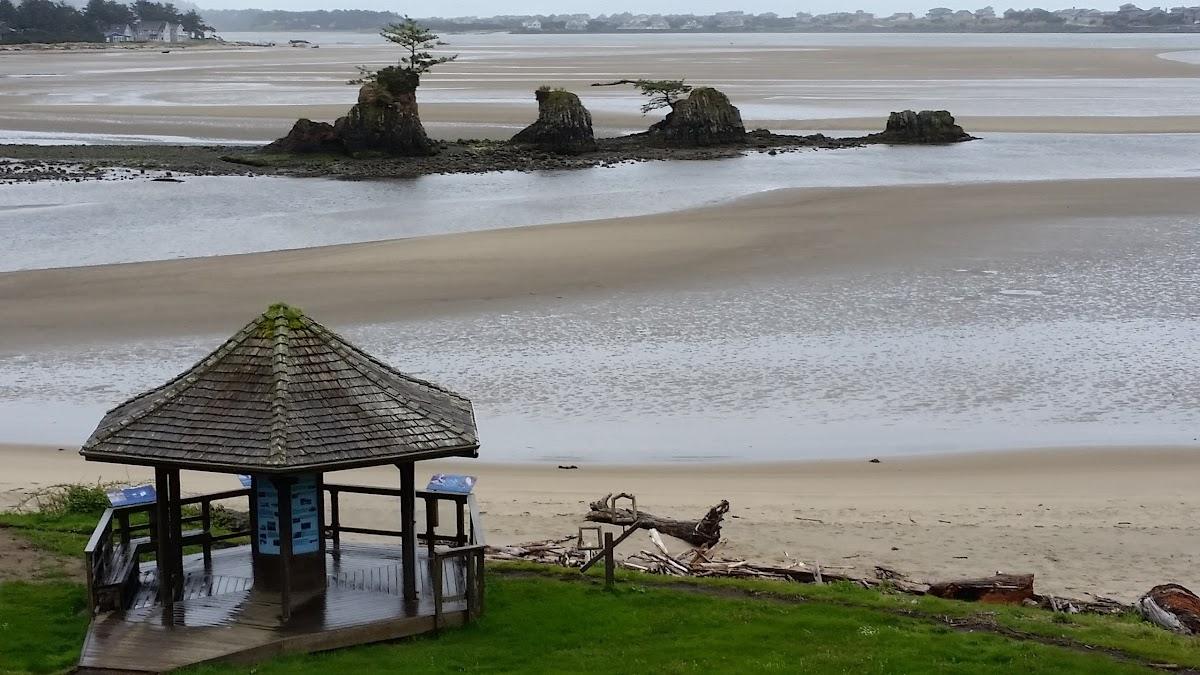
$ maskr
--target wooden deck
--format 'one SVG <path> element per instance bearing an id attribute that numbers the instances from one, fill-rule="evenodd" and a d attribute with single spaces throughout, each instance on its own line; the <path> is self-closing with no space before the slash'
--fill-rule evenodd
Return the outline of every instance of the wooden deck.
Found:
<path id="1" fill-rule="evenodd" d="M 283 623 L 279 594 L 254 590 L 249 546 L 213 551 L 210 567 L 199 553 L 184 559 L 184 594 L 169 610 L 156 600 L 157 581 L 153 563 L 144 563 L 129 609 L 96 617 L 89 628 L 80 659 L 78 672 L 165 672 L 193 664 L 216 661 L 250 663 L 281 654 L 327 650 L 355 644 L 396 639 L 463 624 L 468 617 L 466 602 L 452 599 L 464 594 L 464 568 L 460 560 L 447 559 L 443 581 L 443 610 L 435 627 L 434 588 L 425 551 L 421 552 L 417 572 L 419 605 L 414 613 L 406 613 L 402 596 L 402 563 L 399 548 L 342 543 L 338 552 L 327 552 L 328 588 L 322 593 L 293 598 L 291 619 Z"/>

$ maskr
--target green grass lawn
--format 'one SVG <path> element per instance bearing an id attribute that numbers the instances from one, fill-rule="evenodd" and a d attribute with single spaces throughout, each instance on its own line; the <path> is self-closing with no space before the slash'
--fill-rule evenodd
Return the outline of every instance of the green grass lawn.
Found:
<path id="1" fill-rule="evenodd" d="M 195 669 L 196 673 L 304 673 L 404 671 L 414 673 L 488 672 L 673 673 L 1119 673 L 1152 672 L 1151 663 L 1170 663 L 1200 669 L 1200 640 L 1174 635 L 1143 623 L 1136 617 L 1067 616 L 1032 608 L 979 605 L 863 589 L 847 583 L 821 586 L 757 580 L 682 579 L 621 572 L 616 590 L 607 592 L 594 576 L 582 577 L 576 570 L 519 564 L 490 565 L 487 613 L 478 623 L 437 636 L 280 659 L 251 668 L 209 666 Z M 76 661 L 86 626 L 84 588 L 70 581 L 0 582 L 0 673 L 65 671 Z M 63 513 L 58 515 L 0 514 L 0 525 L 52 553 L 78 555 L 96 518 L 91 514 Z"/>

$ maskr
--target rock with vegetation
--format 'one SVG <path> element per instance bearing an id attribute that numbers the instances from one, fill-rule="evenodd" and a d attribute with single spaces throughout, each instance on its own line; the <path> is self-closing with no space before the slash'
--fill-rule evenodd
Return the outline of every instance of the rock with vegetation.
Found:
<path id="1" fill-rule="evenodd" d="M 891 113 L 884 132 L 872 135 L 867 138 L 887 143 L 906 144 L 942 144 L 973 140 L 955 121 L 954 117 L 947 111 L 943 110 L 938 111 L 928 110 L 917 112 L 906 110 Z"/>
<path id="2" fill-rule="evenodd" d="M 534 93 L 538 103 L 538 120 L 515 135 L 511 140 L 515 144 L 532 146 L 538 149 L 561 154 L 576 154 L 595 151 L 597 147 L 593 132 L 591 115 L 576 94 L 560 89 L 541 87 Z"/>
<path id="3" fill-rule="evenodd" d="M 728 97 L 717 89 L 709 87 L 693 88 L 688 97 L 674 102 L 665 118 L 650 128 L 649 137 L 652 143 L 670 147 L 690 147 L 738 144 L 746 142 L 746 131 L 738 109 L 732 105 Z"/>
<path id="4" fill-rule="evenodd" d="M 343 148 L 342 142 L 338 136 L 333 125 L 323 122 L 316 122 L 306 119 L 299 119 L 293 126 L 288 135 L 275 141 L 264 148 L 264 152 L 271 153 L 318 153 L 341 152 Z"/>
<path id="5" fill-rule="evenodd" d="M 372 80 L 363 84 L 359 91 L 358 101 L 345 116 L 335 122 L 334 129 L 345 150 L 351 154 L 369 152 L 406 156 L 424 156 L 436 153 L 436 146 L 428 137 L 419 118 L 416 97 L 419 75 L 394 66 L 380 70 Z"/>

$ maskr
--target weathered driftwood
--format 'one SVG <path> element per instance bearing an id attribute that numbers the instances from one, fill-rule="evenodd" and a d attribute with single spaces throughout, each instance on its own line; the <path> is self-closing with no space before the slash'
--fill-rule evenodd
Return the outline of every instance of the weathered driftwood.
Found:
<path id="1" fill-rule="evenodd" d="M 931 585 L 910 579 L 905 573 L 883 566 L 875 566 L 875 579 L 857 577 L 837 571 L 845 568 L 795 561 L 784 564 L 768 564 L 732 559 L 718 559 L 716 555 L 724 540 L 713 546 L 695 548 L 673 556 L 655 544 L 656 551 L 643 550 L 624 559 L 616 558 L 616 566 L 642 572 L 675 576 L 752 578 L 810 583 L 849 582 L 868 589 L 880 587 L 912 595 L 932 594 L 930 588 L 936 587 L 939 593 L 948 593 L 950 588 L 958 589 L 957 599 L 995 601 L 989 593 L 1012 593 L 1028 579 L 1028 587 L 1032 590 L 1032 575 L 1014 575 L 1021 583 L 1008 584 L 994 578 L 951 582 Z M 487 557 L 491 560 L 518 560 L 579 568 L 594 552 L 576 550 L 569 543 L 577 537 L 571 537 L 512 546 L 487 547 Z M 1094 596 L 1089 600 L 1031 594 L 1022 603 L 1058 612 L 1071 613 L 1118 614 L 1132 610 L 1133 606 L 1108 598 Z M 1165 604 L 1176 608 L 1180 605 L 1164 599 Z M 977 589 L 977 593 L 966 593 L 967 588 Z"/>
<path id="2" fill-rule="evenodd" d="M 991 577 L 959 580 L 931 584 L 928 590 L 929 595 L 943 598 L 1001 604 L 1021 604 L 1028 600 L 1033 600 L 1035 595 L 1033 588 L 1034 574 L 997 574 Z"/>
<path id="3" fill-rule="evenodd" d="M 1161 627 L 1183 634 L 1200 634 L 1200 597 L 1181 585 L 1171 583 L 1155 586 L 1138 600 L 1136 605 L 1140 614 L 1147 620 Z"/>
<path id="4" fill-rule="evenodd" d="M 608 495 L 590 504 L 591 511 L 585 516 L 586 521 L 605 523 L 645 529 L 653 529 L 699 547 L 707 547 L 715 545 L 720 540 L 722 519 L 729 509 L 729 502 L 723 499 L 698 520 L 679 520 L 657 516 L 643 511 L 635 512 L 629 509 L 614 507 L 615 500 L 623 495 Z"/>

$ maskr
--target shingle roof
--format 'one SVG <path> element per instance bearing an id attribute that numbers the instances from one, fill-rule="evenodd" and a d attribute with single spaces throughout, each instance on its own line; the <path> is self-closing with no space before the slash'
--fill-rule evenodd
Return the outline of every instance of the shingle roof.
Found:
<path id="1" fill-rule="evenodd" d="M 318 471 L 445 456 L 476 456 L 478 441 L 470 400 L 435 385 L 403 374 L 363 352 L 296 309 L 281 304 L 272 306 L 203 360 L 168 383 L 125 402 L 109 411 L 79 452 L 89 460 L 248 472 Z"/>

